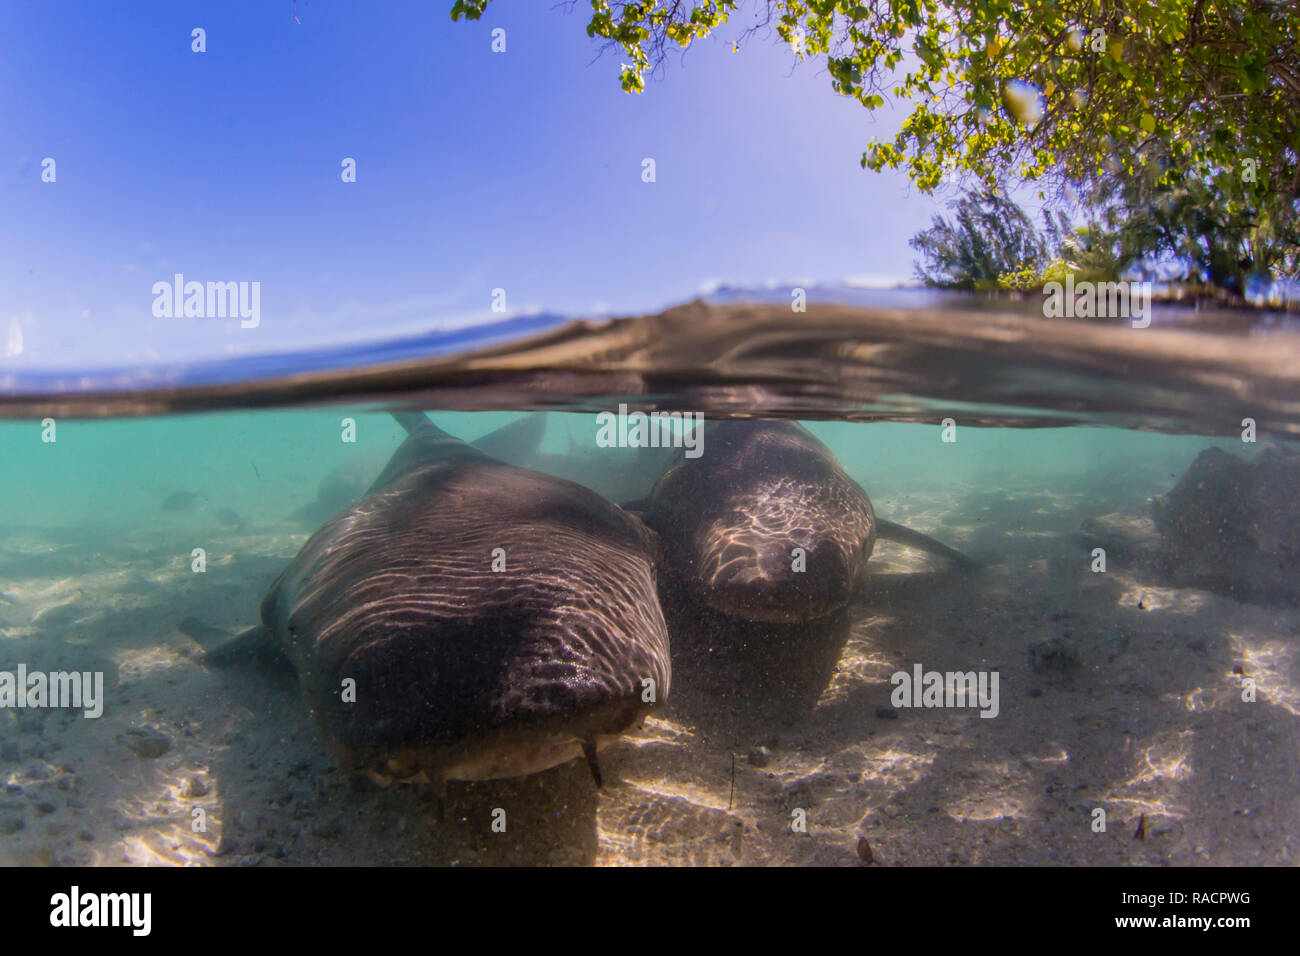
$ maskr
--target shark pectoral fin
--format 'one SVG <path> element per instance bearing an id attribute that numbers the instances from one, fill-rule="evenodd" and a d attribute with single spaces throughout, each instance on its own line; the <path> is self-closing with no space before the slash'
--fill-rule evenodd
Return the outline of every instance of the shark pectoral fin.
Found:
<path id="1" fill-rule="evenodd" d="M 258 625 L 244 631 L 221 644 L 205 649 L 203 660 L 209 666 L 218 668 L 248 666 L 270 671 L 292 669 L 291 663 L 279 648 L 269 630 L 264 625 Z"/>
<path id="2" fill-rule="evenodd" d="M 597 746 L 594 738 L 589 738 L 582 741 L 582 747 L 584 755 L 595 782 L 597 788 L 603 789 L 603 779 L 598 760 Z"/>
<path id="3" fill-rule="evenodd" d="M 877 518 L 876 525 L 878 537 L 887 540 L 946 558 L 956 567 L 968 571 L 978 570 L 982 565 L 960 552 L 926 535 L 896 523 Z"/>
<path id="4" fill-rule="evenodd" d="M 622 510 L 639 518 L 644 521 L 646 515 L 651 504 L 652 496 L 645 496 L 645 497 L 624 503 L 619 506 Z"/>
<path id="5" fill-rule="evenodd" d="M 210 624 L 197 617 L 190 616 L 183 619 L 176 625 L 177 629 L 194 640 L 205 650 L 223 643 L 229 639 L 231 635 L 228 631 Z"/>

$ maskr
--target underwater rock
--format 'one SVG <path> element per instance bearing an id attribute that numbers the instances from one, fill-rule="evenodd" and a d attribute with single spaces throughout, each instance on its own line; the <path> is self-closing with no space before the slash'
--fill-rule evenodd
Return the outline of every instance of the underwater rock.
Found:
<path id="1" fill-rule="evenodd" d="M 315 821 L 311 827 L 311 832 L 315 835 L 324 839 L 336 839 L 343 834 L 343 825 L 341 819 L 336 816 L 328 816 Z"/>
<path id="2" fill-rule="evenodd" d="M 226 507 L 222 507 L 216 511 L 215 515 L 218 522 L 224 526 L 232 528 L 237 532 L 241 532 L 245 526 L 243 520 L 233 509 Z"/>
<path id="3" fill-rule="evenodd" d="M 856 849 L 857 854 L 861 862 L 866 865 L 871 865 L 874 861 L 874 856 L 868 840 L 864 837 L 859 837 Z"/>
<path id="4" fill-rule="evenodd" d="M 174 513 L 189 511 L 195 508 L 201 496 L 195 493 L 186 491 L 175 491 L 164 497 L 160 505 L 160 509 L 165 512 Z"/>
<path id="5" fill-rule="evenodd" d="M 1161 539 L 1154 520 L 1151 516 L 1116 512 L 1085 520 L 1080 527 L 1090 547 L 1096 545 L 1104 547 L 1108 559 L 1135 566 L 1148 566 L 1159 561 Z"/>
<path id="6" fill-rule="evenodd" d="M 130 727 L 118 738 L 130 749 L 143 759 L 155 759 L 163 755 L 170 749 L 171 741 L 167 736 L 152 728 L 144 727 Z"/>
<path id="7" fill-rule="evenodd" d="M 1268 447 L 1248 461 L 1217 448 L 1202 450 L 1171 492 L 1153 500 L 1152 513 L 1160 537 L 1160 560 L 1178 584 L 1200 587 L 1241 598 L 1300 603 L 1296 582 L 1300 566 L 1300 509 L 1295 492 L 1300 486 L 1300 453 Z"/>
<path id="8" fill-rule="evenodd" d="M 1036 671 L 1067 671 L 1079 662 L 1079 651 L 1077 643 L 1071 639 L 1063 637 L 1056 637 L 1033 644 L 1029 648 L 1031 666 Z"/>

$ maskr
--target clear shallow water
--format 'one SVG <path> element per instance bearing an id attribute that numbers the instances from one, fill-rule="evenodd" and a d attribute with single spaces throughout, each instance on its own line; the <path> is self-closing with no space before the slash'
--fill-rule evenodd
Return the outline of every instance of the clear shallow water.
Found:
<path id="1" fill-rule="evenodd" d="M 1253 460 L 1261 445 L 1283 445 L 1297 408 L 1284 339 L 1272 339 L 1271 355 L 1236 348 L 1260 334 L 1224 336 L 1225 352 L 1165 351 L 1159 382 L 1134 376 L 1138 354 L 1092 337 L 1086 357 L 1061 355 L 1061 341 L 1004 335 L 1018 350 L 1001 356 L 963 333 L 918 353 L 898 317 L 871 328 L 886 356 L 848 338 L 835 317 L 813 316 L 834 334 L 799 354 L 782 346 L 810 329 L 746 324 L 709 344 L 707 323 L 646 343 L 568 337 L 498 352 L 489 363 L 462 362 L 445 377 L 426 367 L 389 396 L 368 381 L 360 406 L 238 408 L 256 389 L 206 394 L 207 413 L 96 420 L 58 417 L 57 442 L 44 442 L 39 420 L 0 423 L 0 669 L 101 671 L 106 679 L 104 715 L 92 721 L 60 710 L 0 709 L 0 856 L 3 862 L 275 864 L 340 863 L 859 863 L 859 839 L 887 863 L 1291 864 L 1300 845 L 1296 602 L 1258 603 L 1175 581 L 1139 547 L 1113 553 L 1105 573 L 1092 571 L 1096 519 L 1115 514 L 1140 523 L 1208 446 Z M 672 642 L 673 693 L 644 725 L 601 755 L 608 785 L 597 791 L 580 759 L 523 779 L 450 783 L 441 818 L 423 785 L 376 788 L 342 774 L 314 731 L 293 684 L 254 669 L 208 669 L 193 622 L 228 635 L 255 624 L 264 592 L 341 499 L 310 512 L 325 478 L 353 467 L 361 490 L 405 436 L 382 404 L 472 408 L 583 407 L 548 415 L 543 443 L 521 462 L 586 482 L 619 502 L 643 495 L 656 476 L 630 449 L 597 448 L 595 412 L 642 389 L 655 405 L 721 414 L 801 417 L 870 496 L 878 515 L 931 535 L 984 563 L 979 576 L 951 576 L 918 553 L 881 541 L 871 559 L 875 583 L 841 618 L 784 626 L 735 622 L 662 599 Z M 893 674 L 929 669 L 1000 674 L 998 717 L 983 720 L 971 708 L 893 708 Z M 439 426 L 469 441 L 517 419 L 516 411 L 437 411 Z M 1241 408 L 1260 407 L 1260 444 L 1244 445 L 1234 433 Z M 957 441 L 943 442 L 939 412 L 955 413 Z M 257 395 L 256 405 L 294 399 L 279 385 Z M 892 380 L 854 378 L 849 368 L 908 374 Z M 1269 502 L 1280 528 L 1295 503 Z M 12 410 L 43 413 L 48 393 Z M 355 443 L 340 440 L 343 418 L 355 420 Z M 193 549 L 204 548 L 207 569 L 194 572 Z M 507 812 L 506 832 L 492 829 L 494 810 Z M 1073 419 L 1072 427 L 1007 427 Z M 1241 699 L 1244 678 L 1255 681 L 1254 700 Z M 825 421 L 849 416 L 920 421 Z M 1105 810 L 1109 828 L 1095 831 L 1095 810 Z M 845 411 L 870 391 L 873 407 Z M 509 372 L 523 354 L 528 373 Z"/>
<path id="2" fill-rule="evenodd" d="M 89 523 L 161 525 L 180 520 L 195 521 L 226 506 L 254 524 L 274 525 L 313 498 L 320 480 L 335 468 L 362 458 L 381 461 L 399 445 L 404 433 L 387 412 L 341 406 L 327 410 L 229 412 L 142 419 L 59 422 L 55 445 L 42 443 L 40 422 L 0 423 L 0 446 L 3 450 L 5 492 L 0 501 L 0 519 L 10 526 L 59 527 Z M 936 480 L 993 487 L 1020 473 L 1045 486 L 1091 479 L 1122 485 L 1128 475 L 1136 496 L 1148 495 L 1184 470 L 1200 449 L 1214 443 L 1230 449 L 1241 442 L 1090 427 L 1033 431 L 961 428 L 955 448 L 940 441 L 938 426 L 885 423 L 806 422 L 874 498 Z M 545 449 L 560 454 L 572 439 L 594 450 L 597 427 L 594 416 L 555 412 Z M 435 416 L 440 425 L 465 440 L 473 440 L 517 418 L 517 413 L 443 413 Z M 190 492 L 203 497 L 183 512 L 163 512 L 162 501 L 173 492 Z M 340 441 L 344 417 L 357 421 L 355 444 Z M 606 449 L 611 458 L 624 450 Z M 1142 476 L 1156 485 L 1141 486 Z"/>

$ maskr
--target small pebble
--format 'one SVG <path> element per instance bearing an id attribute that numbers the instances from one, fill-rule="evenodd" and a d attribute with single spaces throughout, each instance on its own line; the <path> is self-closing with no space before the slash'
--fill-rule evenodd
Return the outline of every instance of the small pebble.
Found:
<path id="1" fill-rule="evenodd" d="M 171 748 L 171 741 L 167 736 L 152 728 L 146 727 L 130 727 L 119 739 L 142 759 L 155 759 L 166 753 Z"/>
<path id="2" fill-rule="evenodd" d="M 860 860 L 865 864 L 869 865 L 874 862 L 872 850 L 869 843 L 865 837 L 860 837 L 857 846 L 857 853 Z"/>
<path id="3" fill-rule="evenodd" d="M 339 837 L 342 832 L 342 826 L 340 820 L 336 817 L 331 817 L 317 821 L 311 828 L 314 834 L 322 838 L 331 839 Z"/>
<path id="4" fill-rule="evenodd" d="M 1035 643 L 1029 647 L 1030 662 L 1035 671 L 1066 671 L 1077 665 L 1080 659 L 1080 652 L 1076 642 L 1067 637 L 1059 637 Z"/>
<path id="5" fill-rule="evenodd" d="M 748 753 L 747 758 L 748 763 L 752 766 L 760 768 L 765 767 L 770 763 L 771 753 L 767 747 L 763 746 L 753 747 Z"/>
<path id="6" fill-rule="evenodd" d="M 896 719 L 900 716 L 898 710 L 892 706 L 886 705 L 876 706 L 875 713 L 876 717 L 882 719 Z"/>

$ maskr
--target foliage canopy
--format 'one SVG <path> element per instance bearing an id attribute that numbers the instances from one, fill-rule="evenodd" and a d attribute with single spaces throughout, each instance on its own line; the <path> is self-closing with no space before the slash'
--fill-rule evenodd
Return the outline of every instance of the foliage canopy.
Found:
<path id="1" fill-rule="evenodd" d="M 988 189 L 1007 177 L 1073 185 L 1087 194 L 1108 179 L 1154 166 L 1159 186 L 1170 186 L 1190 175 L 1210 181 L 1217 196 L 1249 204 L 1264 190 L 1290 206 L 1300 191 L 1300 5 L 1290 0 L 931 0 L 756 0 L 760 21 L 743 35 L 772 26 L 798 58 L 823 58 L 834 89 L 874 112 L 891 96 L 910 111 L 894 139 L 868 143 L 861 164 L 873 170 L 903 167 L 922 191 L 931 192 L 947 179 L 973 175 Z M 667 51 L 705 38 L 739 12 L 744 0 L 592 0 L 587 34 L 613 43 L 631 59 L 620 70 L 623 90 L 641 92 L 648 72 L 664 61 Z M 478 19 L 491 0 L 455 0 L 451 18 Z"/>

